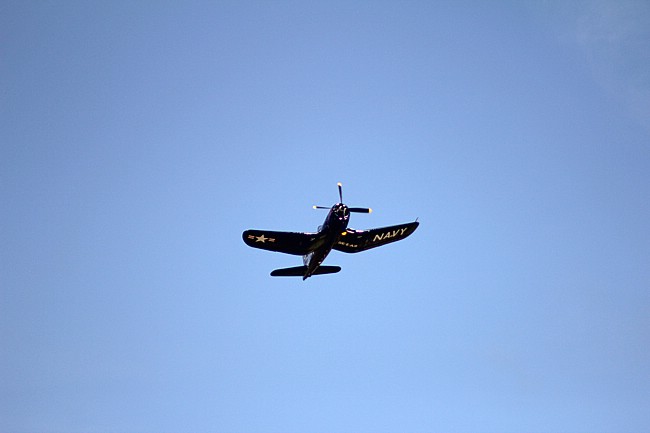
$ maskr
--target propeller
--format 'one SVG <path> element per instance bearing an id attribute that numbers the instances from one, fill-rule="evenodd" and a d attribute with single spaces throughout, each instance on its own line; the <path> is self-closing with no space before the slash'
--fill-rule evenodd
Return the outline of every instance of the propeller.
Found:
<path id="1" fill-rule="evenodd" d="M 348 208 L 349 212 L 356 213 L 372 213 L 372 209 L 370 208 L 362 208 L 355 207 L 351 208 Z"/>
<path id="2" fill-rule="evenodd" d="M 350 207 L 352 208 L 348 208 L 349 212 L 356 213 L 366 213 L 368 214 L 372 212 L 372 209 L 370 208 Z M 342 204 L 343 200 L 342 199 L 342 184 L 339 182 L 337 185 L 338 187 L 340 202 L 338 202 Z M 316 206 L 316 205 L 312 207 L 315 209 L 325 209 L 329 211 L 330 207 L 320 206 Z"/>

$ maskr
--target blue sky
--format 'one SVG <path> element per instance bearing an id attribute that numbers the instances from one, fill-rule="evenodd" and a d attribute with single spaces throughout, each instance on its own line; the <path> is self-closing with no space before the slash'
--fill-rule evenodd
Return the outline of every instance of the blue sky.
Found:
<path id="1" fill-rule="evenodd" d="M 7 2 L 0 5 L 0 178 L 2 259 L 0 263 L 0 430 L 16 432 L 566 432 L 634 432 L 650 430 L 650 129 L 650 9 L 645 2 L 206 2 Z M 343 267 L 341 273 L 308 279 L 270 278 L 271 269 L 300 265 L 300 258 L 246 248 L 240 236 L 248 228 L 313 232 L 326 215 L 310 206 L 335 204 L 340 180 L 347 205 L 373 207 L 372 215 L 352 215 L 351 228 L 372 228 L 420 219 L 418 232 L 401 242 L 352 256 L 333 251 L 325 263 Z"/>

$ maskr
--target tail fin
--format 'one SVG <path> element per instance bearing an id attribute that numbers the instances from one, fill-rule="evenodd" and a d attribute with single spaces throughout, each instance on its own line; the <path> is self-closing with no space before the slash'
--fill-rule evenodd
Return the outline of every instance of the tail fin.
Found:
<path id="1" fill-rule="evenodd" d="M 299 266 L 297 267 L 293 267 L 287 268 L 277 269 L 271 272 L 270 276 L 299 276 L 305 278 L 306 273 L 308 269 L 307 266 Z M 319 266 L 311 275 L 316 275 L 336 273 L 342 269 L 338 266 Z"/>

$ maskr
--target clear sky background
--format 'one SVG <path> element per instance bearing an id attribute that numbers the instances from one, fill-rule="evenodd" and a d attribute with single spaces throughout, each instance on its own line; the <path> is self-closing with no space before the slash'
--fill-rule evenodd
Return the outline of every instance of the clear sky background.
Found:
<path id="1" fill-rule="evenodd" d="M 646 1 L 584 2 L 386 2 L 2 1 L 0 11 L 0 432 L 31 432 L 635 432 L 650 431 L 650 8 Z M 347 205 L 373 207 L 372 215 L 353 215 L 349 226 L 362 229 L 420 220 L 418 232 L 401 242 L 355 255 L 333 252 L 324 263 L 343 266 L 341 273 L 307 279 L 269 277 L 271 269 L 301 265 L 301 258 L 247 248 L 240 236 L 248 228 L 313 232 L 327 214 L 310 206 L 335 204 L 340 180 Z"/>

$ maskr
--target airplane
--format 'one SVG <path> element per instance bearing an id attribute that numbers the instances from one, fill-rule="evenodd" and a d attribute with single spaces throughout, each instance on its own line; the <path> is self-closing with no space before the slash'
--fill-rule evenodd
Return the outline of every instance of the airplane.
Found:
<path id="1" fill-rule="evenodd" d="M 339 181 L 338 188 L 340 201 L 330 208 L 321 206 L 313 206 L 314 209 L 330 209 L 322 226 L 315 233 L 301 232 L 288 232 L 257 230 L 252 229 L 244 231 L 242 235 L 244 242 L 250 247 L 289 254 L 303 256 L 303 266 L 278 269 L 272 271 L 270 276 L 302 276 L 303 281 L 314 275 L 337 273 L 342 269 L 338 266 L 331 266 L 321 265 L 332 249 L 347 253 L 356 253 L 404 239 L 413 233 L 419 225 L 418 221 L 397 225 L 366 230 L 357 230 L 348 228 L 350 213 L 372 213 L 370 208 L 349 207 L 342 203 L 342 185 Z"/>

